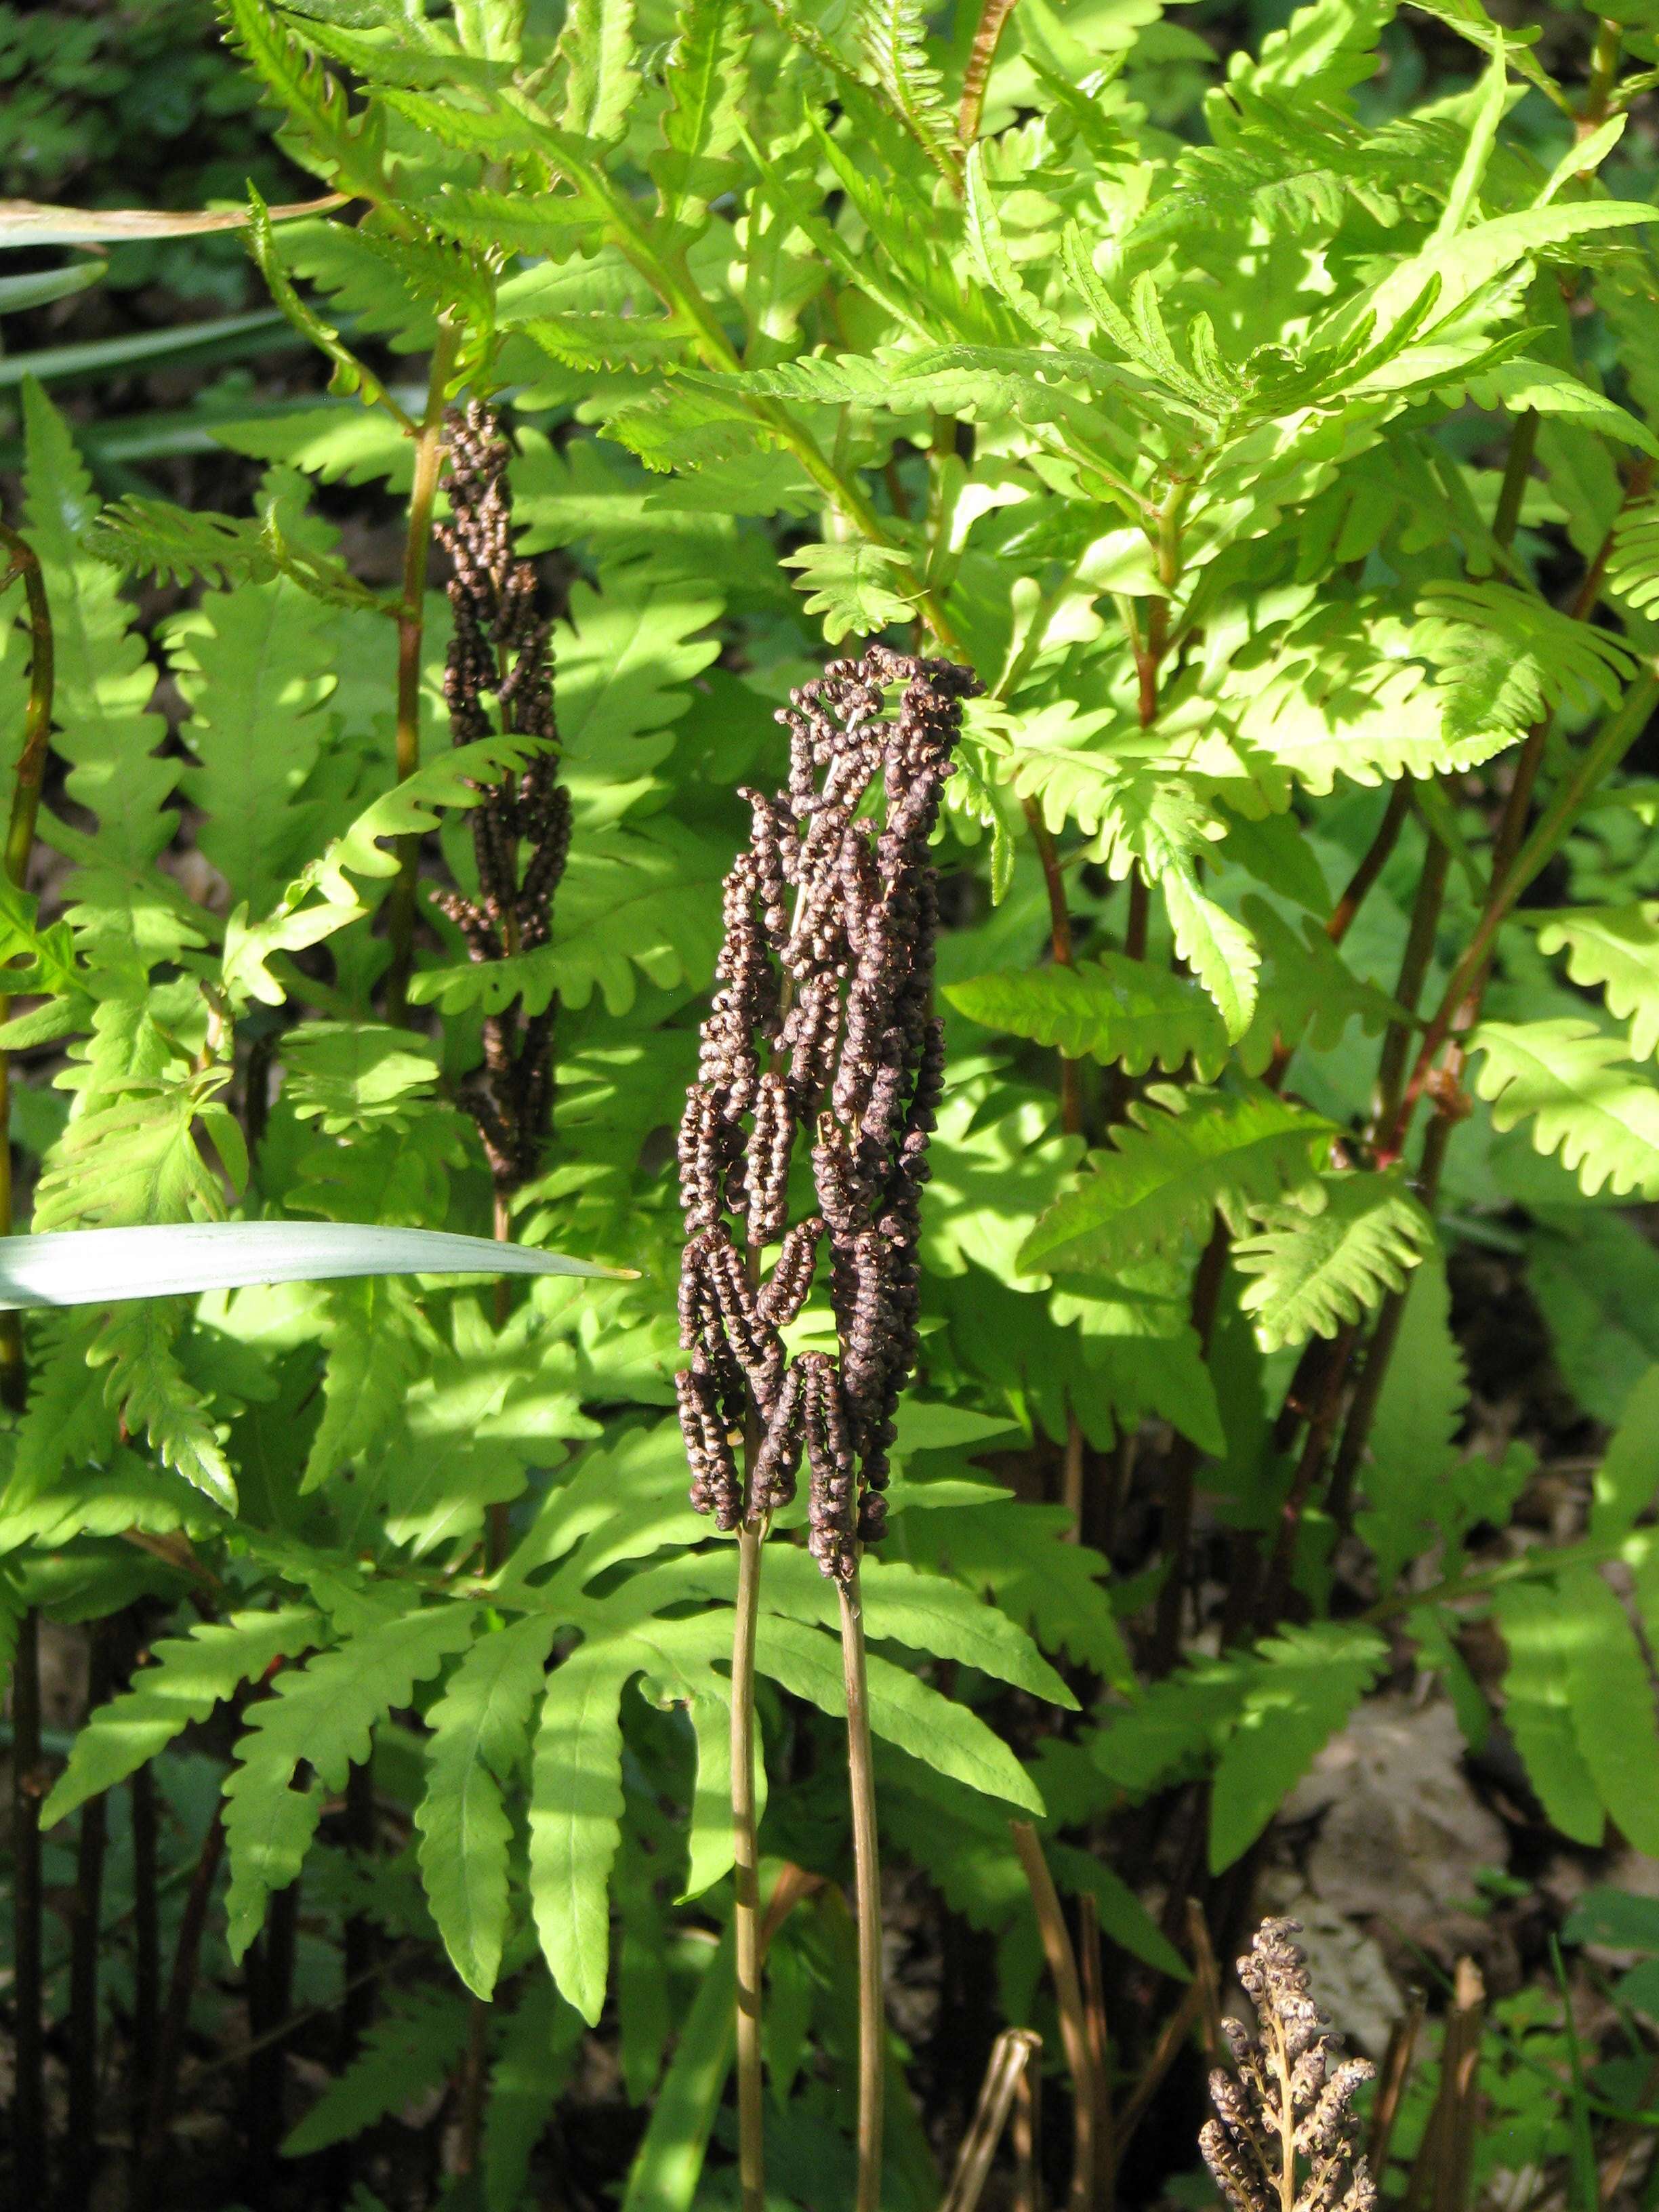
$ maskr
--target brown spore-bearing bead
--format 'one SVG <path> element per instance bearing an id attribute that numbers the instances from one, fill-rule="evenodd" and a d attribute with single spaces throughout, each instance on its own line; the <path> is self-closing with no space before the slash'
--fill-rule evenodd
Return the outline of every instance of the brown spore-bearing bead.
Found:
<path id="1" fill-rule="evenodd" d="M 550 622 L 541 611 L 534 566 L 514 555 L 508 470 L 512 453 L 491 409 L 476 401 L 447 422 L 449 516 L 436 532 L 453 565 L 447 590 L 454 621 L 443 680 L 453 741 L 460 747 L 492 734 L 491 697 L 499 729 L 544 741 L 527 765 L 490 787 L 471 811 L 479 889 L 476 900 L 457 891 L 440 892 L 433 902 L 458 928 L 474 962 L 500 961 L 550 942 L 554 902 L 568 859 L 571 831 L 570 794 L 558 781 Z M 483 1068 L 461 1088 L 461 1098 L 478 1127 L 496 1190 L 507 1195 L 534 1176 L 552 1108 L 553 1017 L 551 1005 L 532 1016 L 517 997 L 483 1020 Z"/>
<path id="2" fill-rule="evenodd" d="M 756 1437 L 748 1516 L 774 1510 L 804 1451 L 811 1476 L 809 1545 L 826 1575 L 844 1581 L 854 1572 L 860 1547 L 880 1536 L 895 1407 L 916 1363 L 920 1197 L 942 1079 L 941 1031 L 930 1013 L 938 900 L 928 851 L 966 698 L 979 688 L 969 671 L 873 646 L 797 690 L 779 717 L 790 732 L 788 787 L 772 799 L 750 790 L 750 838 L 726 878 L 716 992 L 701 1035 L 698 1079 L 688 1097 L 679 1148 L 688 1275 L 696 1290 L 682 1300 L 682 1327 L 696 1359 L 718 1376 L 741 1370 L 748 1382 Z M 816 1351 L 785 1363 L 780 1334 L 803 1308 L 825 1242 L 840 1359 Z M 801 1130 L 811 1130 L 818 1217 L 787 1228 L 789 1163 Z M 689 1445 L 708 1457 L 699 1399 L 683 1401 Z M 780 1245 L 770 1276 L 760 1277 L 761 1249 Z M 738 1276 L 740 1230 L 750 1257 Z"/>

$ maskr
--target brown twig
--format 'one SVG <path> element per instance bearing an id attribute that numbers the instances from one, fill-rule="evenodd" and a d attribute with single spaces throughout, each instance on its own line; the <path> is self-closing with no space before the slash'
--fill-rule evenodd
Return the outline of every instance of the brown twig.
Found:
<path id="1" fill-rule="evenodd" d="M 1016 2083 L 1010 2138 L 1014 2158 L 1012 2212 L 1044 2212 L 1044 2193 L 1041 2166 L 1042 2119 L 1042 2078 L 1040 2068 L 1029 2064 L 1020 2074 Z"/>
<path id="2" fill-rule="evenodd" d="M 62 2199 L 69 2212 L 80 2212 L 89 2200 L 97 2166 L 99 1997 L 103 1879 L 107 1832 L 107 1797 L 101 1792 L 87 1801 L 80 1814 L 72 1920 L 70 1975 L 68 2140 Z M 89 1715 L 106 1702 L 112 1690 L 111 1621 L 93 1623 L 89 1632 L 88 1710 Z"/>
<path id="3" fill-rule="evenodd" d="M 1158 1597 L 1151 1665 L 1155 1678 L 1169 1674 L 1179 1656 L 1195 1500 L 1195 1475 L 1200 1455 L 1198 1446 L 1184 1435 L 1176 1437 L 1165 1464 L 1160 1547 L 1169 1565 Z M 1206 1355 L 1212 1336 L 1230 1243 L 1224 1223 L 1218 1217 L 1194 1276 L 1191 1310 L 1193 1327 Z"/>
<path id="4" fill-rule="evenodd" d="M 47 2182 L 42 2006 L 42 1891 L 40 1813 L 42 1792 L 38 1611 L 30 1607 L 19 1623 L 12 1674 L 13 1781 L 12 1838 L 14 1930 L 13 1993 L 15 2051 L 15 2076 L 11 2125 L 13 2199 L 20 2207 L 44 2203 Z"/>
<path id="5" fill-rule="evenodd" d="M 1042 2048 L 1041 2038 L 1030 2030 L 1017 2027 L 1002 2030 L 993 2046 L 973 2118 L 961 2143 L 951 2179 L 938 2212 L 975 2212 L 1021 2080 L 1034 2070 Z"/>
<path id="6" fill-rule="evenodd" d="M 1395 785 L 1375 836 L 1336 903 L 1326 924 L 1327 937 L 1334 946 L 1341 945 L 1365 900 L 1378 880 L 1411 811 L 1410 780 L 1403 778 Z"/>
<path id="7" fill-rule="evenodd" d="M 1073 2082 L 1074 2165 L 1068 2203 L 1073 2212 L 1091 2212 L 1095 2199 L 1097 2159 L 1097 2122 L 1100 2093 L 1095 2076 L 1077 1961 L 1053 1879 L 1035 1829 L 1028 1821 L 1012 1820 L 1009 1828 L 1030 1891 L 1059 2012 L 1062 2043 Z"/>
<path id="8" fill-rule="evenodd" d="M 1426 2203 L 1431 2212 L 1462 2212 L 1468 2196 L 1470 2158 L 1479 2109 L 1479 2072 L 1486 2007 L 1484 1983 L 1474 1960 L 1465 1957 L 1456 1962 L 1452 2002 L 1446 2017 L 1437 2094 L 1402 2199 L 1402 2212 L 1417 2212 Z"/>
<path id="9" fill-rule="evenodd" d="M 160 2027 L 161 1984 L 158 1867 L 158 1824 L 154 1770 L 148 1761 L 135 1771 L 130 1784 L 133 1863 L 134 1993 L 131 2060 L 131 2154 L 135 2163 L 139 2156 L 150 2094 L 153 2062 Z"/>
<path id="10" fill-rule="evenodd" d="M 154 2064 L 152 2093 L 135 2199 L 140 2212 L 148 2212 L 159 2191 L 179 2074 L 187 2034 L 202 1940 L 215 1881 L 225 1848 L 223 1799 L 216 1805 L 200 1850 L 181 1915 Z"/>
<path id="11" fill-rule="evenodd" d="M 1367 2143 L 1367 2161 L 1374 2177 L 1380 2179 L 1383 2172 L 1425 2015 L 1425 2002 L 1422 1990 L 1412 1990 L 1407 2011 L 1393 2027 L 1381 2067 Z"/>
<path id="12" fill-rule="evenodd" d="M 1103 1950 L 1097 1899 L 1086 1891 L 1079 1899 L 1079 1956 L 1085 2027 L 1096 2091 L 1096 2212 L 1111 2212 L 1115 2179 L 1114 2120 L 1111 2094 L 1110 2038 L 1105 2003 Z"/>

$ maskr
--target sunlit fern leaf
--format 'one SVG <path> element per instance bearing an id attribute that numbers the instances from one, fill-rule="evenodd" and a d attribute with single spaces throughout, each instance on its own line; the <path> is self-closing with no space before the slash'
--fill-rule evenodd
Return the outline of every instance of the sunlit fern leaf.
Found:
<path id="1" fill-rule="evenodd" d="M 1625 906 L 1555 909 L 1540 918 L 1538 946 L 1547 956 L 1566 951 L 1568 975 L 1576 984 L 1602 987 L 1608 1010 L 1618 1019 L 1630 1021 L 1629 1055 L 1637 1061 L 1651 1059 L 1659 1049 L 1659 902 L 1643 902 Z"/>
<path id="2" fill-rule="evenodd" d="M 1648 499 L 1626 507 L 1616 522 L 1606 571 L 1607 587 L 1615 598 L 1638 611 L 1645 611 L 1659 600 L 1659 499 Z"/>
<path id="3" fill-rule="evenodd" d="M 1237 1093 L 1196 1090 L 1179 1094 L 1157 1085 L 1133 1121 L 1114 1132 L 1114 1149 L 1094 1153 L 1080 1184 L 1047 1211 L 1024 1244 L 1022 1267 L 1110 1273 L 1144 1255 L 1201 1244 L 1218 1211 L 1236 1235 L 1246 1233 L 1251 1208 L 1310 1189 L 1334 1132 L 1324 1118 L 1259 1088 Z"/>
<path id="4" fill-rule="evenodd" d="M 1487 1021 L 1473 1034 L 1469 1049 L 1485 1055 L 1475 1085 L 1480 1096 L 1492 1103 L 1494 1125 L 1502 1132 L 1530 1120 L 1534 1146 L 1542 1153 L 1559 1153 L 1564 1166 L 1575 1172 L 1587 1196 L 1607 1188 L 1616 1195 L 1659 1196 L 1659 1088 L 1631 1066 L 1624 1038 L 1607 1035 L 1588 1022 L 1561 1018 L 1521 1024 Z"/>
<path id="5" fill-rule="evenodd" d="M 1201 1080 L 1213 1080 L 1227 1058 L 1227 1035 L 1212 1003 L 1189 979 L 1108 951 L 1073 968 L 1052 965 L 1031 970 L 998 972 L 944 986 L 943 997 L 976 1023 L 1060 1049 L 1073 1059 L 1088 1056 L 1139 1076 L 1155 1065 L 1173 1074 L 1190 1058 Z"/>
<path id="6" fill-rule="evenodd" d="M 878 81 L 913 137 L 941 173 L 955 181 L 960 168 L 953 118 L 945 99 L 940 72 L 929 53 L 927 22 L 917 0 L 855 0 L 854 23 L 859 42 Z"/>
<path id="7" fill-rule="evenodd" d="M 1387 1291 L 1397 1291 L 1433 1241 L 1431 1218 L 1398 1176 L 1354 1172 L 1323 1178 L 1317 1187 L 1324 1205 L 1276 1204 L 1255 1210 L 1255 1227 L 1232 1246 L 1233 1265 L 1249 1279 L 1241 1294 L 1240 1304 L 1252 1317 L 1258 1341 L 1265 1352 L 1306 1342 L 1311 1335 L 1331 1338 L 1377 1305 Z"/>

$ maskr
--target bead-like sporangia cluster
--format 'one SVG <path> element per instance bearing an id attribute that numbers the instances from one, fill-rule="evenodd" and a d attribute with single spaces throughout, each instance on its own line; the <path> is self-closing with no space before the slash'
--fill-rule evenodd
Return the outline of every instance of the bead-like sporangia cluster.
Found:
<path id="1" fill-rule="evenodd" d="M 447 588 L 454 623 L 443 680 L 454 744 L 461 746 L 493 734 L 485 695 L 494 697 L 501 729 L 549 740 L 524 769 L 494 786 L 471 813 L 480 892 L 475 901 L 455 890 L 439 892 L 434 902 L 459 929 L 475 961 L 488 962 L 535 950 L 550 938 L 553 902 L 565 865 L 570 838 L 570 799 L 558 780 L 550 622 L 540 614 L 535 569 L 513 553 L 507 469 L 511 451 L 490 410 L 475 401 L 449 423 L 451 518 L 438 529 L 454 569 Z M 551 1103 L 554 1010 L 528 1015 L 517 999 L 483 1021 L 483 1068 L 463 1097 L 477 1124 L 498 1192 L 509 1193 L 533 1176 Z"/>
<path id="2" fill-rule="evenodd" d="M 894 1410 L 916 1359 L 918 1212 L 942 1078 L 942 1034 L 931 1009 L 937 882 L 927 853 L 973 676 L 963 667 L 872 647 L 792 694 L 789 787 L 771 799 L 747 791 L 753 833 L 726 881 L 717 985 L 680 1133 L 682 1194 L 688 1237 L 681 1281 L 681 1338 L 693 1358 L 677 1382 L 696 1504 L 726 1529 L 760 1521 L 790 1500 L 803 1451 L 810 1474 L 810 1547 L 827 1576 L 850 1578 L 860 1545 L 881 1535 Z M 787 1358 L 781 1333 L 805 1304 L 825 1244 L 839 1358 L 815 1351 Z M 810 1133 L 817 1212 L 788 1225 L 788 1176 L 797 1134 Z M 763 1274 L 762 1252 L 776 1244 L 774 1265 Z M 902 686 L 896 714 L 885 694 Z"/>
<path id="3" fill-rule="evenodd" d="M 1377 2195 L 1364 2158 L 1355 2150 L 1354 2096 L 1375 2070 L 1366 2059 L 1340 2057 L 1340 2047 L 1311 1996 L 1304 1956 L 1290 1939 L 1300 1929 L 1293 1920 L 1269 1919 L 1261 1923 L 1247 1956 L 1238 1961 L 1239 1978 L 1256 2012 L 1257 2035 L 1231 2016 L 1221 2021 L 1237 2068 L 1237 2076 L 1218 2069 L 1209 2080 L 1217 2118 L 1204 2124 L 1199 2141 L 1206 2165 L 1234 2212 L 1374 2212 Z"/>

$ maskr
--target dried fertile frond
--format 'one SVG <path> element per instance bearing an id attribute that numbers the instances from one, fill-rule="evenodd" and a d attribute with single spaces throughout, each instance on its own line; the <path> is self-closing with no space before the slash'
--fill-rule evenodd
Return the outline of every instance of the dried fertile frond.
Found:
<path id="1" fill-rule="evenodd" d="M 540 612 L 534 567 L 513 554 L 507 471 L 511 450 L 489 410 L 475 401 L 449 422 L 451 518 L 438 532 L 454 567 L 447 589 L 455 623 L 443 678 L 453 742 L 461 746 L 492 734 L 487 700 L 493 696 L 501 728 L 548 741 L 524 770 L 495 786 L 471 813 L 479 886 L 476 900 L 453 890 L 438 894 L 435 902 L 461 933 L 475 961 L 500 959 L 545 945 L 551 936 L 553 903 L 568 855 L 570 833 L 569 795 L 558 781 L 550 623 Z M 551 1107 L 553 1010 L 528 1017 L 517 1000 L 483 1021 L 484 1068 L 463 1097 L 479 1128 L 498 1193 L 509 1193 L 532 1176 Z"/>
<path id="2" fill-rule="evenodd" d="M 1290 1939 L 1300 1930 L 1294 1921 L 1271 1918 L 1263 1923 L 1237 1970 L 1257 2014 L 1255 2037 L 1239 2021 L 1222 2022 L 1237 2069 L 1237 2076 L 1218 2069 L 1211 2076 L 1211 2095 L 1217 2116 L 1200 2131 L 1200 2146 L 1212 2177 L 1234 2212 L 1374 2212 L 1377 2195 L 1364 2158 L 1355 2150 L 1355 2093 L 1375 2072 L 1368 2060 L 1340 2057 L 1340 2044 L 1312 1999 L 1304 1956 Z"/>
<path id="3" fill-rule="evenodd" d="M 919 1204 L 943 1076 L 942 1034 L 931 1010 L 937 891 L 927 851 L 973 676 L 951 663 L 900 655 L 877 645 L 792 694 L 790 783 L 772 799 L 750 791 L 751 838 L 726 880 L 722 950 L 678 1147 L 686 1231 L 681 1330 L 692 1362 L 678 1387 L 696 1504 L 732 1528 L 787 1503 L 803 1451 L 812 1482 L 809 1543 L 825 1573 L 843 1581 L 854 1573 L 859 1546 L 881 1534 L 894 1409 L 915 1363 Z M 813 1352 L 787 1367 L 779 1332 L 804 1304 L 825 1240 L 840 1358 Z M 798 1136 L 810 1129 L 818 1215 L 787 1230 L 789 1170 Z M 760 1252 L 782 1239 L 770 1277 L 761 1279 Z M 737 1451 L 751 1423 L 747 1493 Z M 896 715 L 884 703 L 892 688 L 902 687 Z"/>

